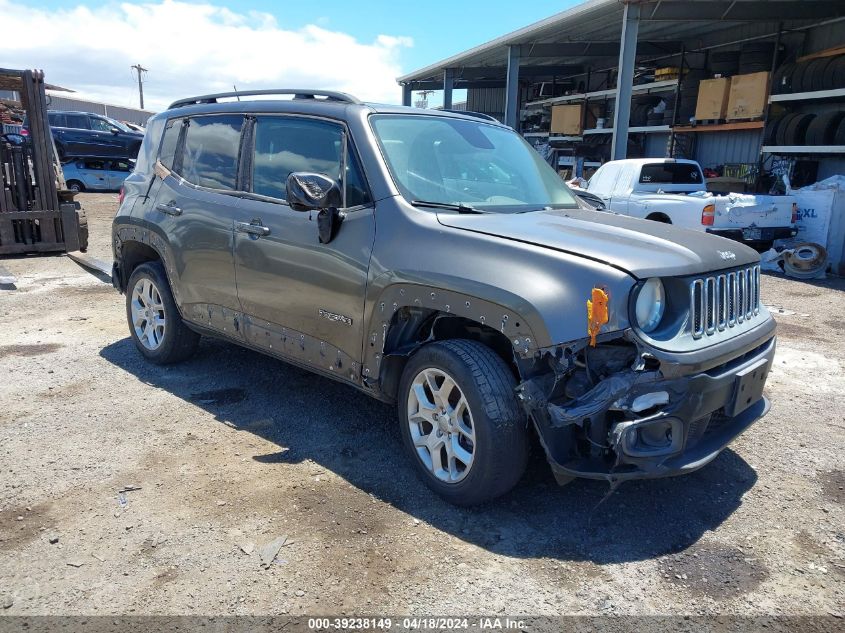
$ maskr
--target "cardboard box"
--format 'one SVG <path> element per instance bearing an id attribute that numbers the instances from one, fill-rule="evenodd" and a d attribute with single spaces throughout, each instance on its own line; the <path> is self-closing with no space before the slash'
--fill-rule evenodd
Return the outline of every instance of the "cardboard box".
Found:
<path id="1" fill-rule="evenodd" d="M 767 92 L 769 76 L 768 71 L 743 75 L 737 75 L 731 78 L 731 86 L 726 119 L 730 120 L 757 118 L 763 115 L 768 97 Z"/>
<path id="2" fill-rule="evenodd" d="M 700 81 L 695 116 L 695 120 L 721 120 L 725 119 L 727 111 L 730 92 L 731 82 L 730 78 L 718 78 L 716 79 L 709 79 Z"/>
<path id="3" fill-rule="evenodd" d="M 564 105 L 556 105 L 552 107 L 552 114 L 550 128 L 551 134 L 576 135 L 580 135 L 582 131 L 583 104 L 568 104 Z"/>

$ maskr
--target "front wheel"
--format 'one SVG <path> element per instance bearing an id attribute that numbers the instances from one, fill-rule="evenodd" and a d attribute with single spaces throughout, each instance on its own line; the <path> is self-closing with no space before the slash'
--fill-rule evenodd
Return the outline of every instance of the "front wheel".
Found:
<path id="1" fill-rule="evenodd" d="M 200 336 L 185 325 L 181 318 L 171 292 L 163 267 L 160 262 L 147 262 L 134 269 L 127 284 L 126 305 L 128 323 L 133 342 L 144 357 L 157 364 L 167 364 L 180 361 L 189 357 L 195 352 Z"/>
<path id="2" fill-rule="evenodd" d="M 456 339 L 427 344 L 411 357 L 403 372 L 398 400 L 399 416 L 403 441 L 420 476 L 431 489 L 453 504 L 467 506 L 484 502 L 508 492 L 518 481 L 526 468 L 528 445 L 526 418 L 515 397 L 516 380 L 504 361 L 489 348 L 475 341 Z"/>

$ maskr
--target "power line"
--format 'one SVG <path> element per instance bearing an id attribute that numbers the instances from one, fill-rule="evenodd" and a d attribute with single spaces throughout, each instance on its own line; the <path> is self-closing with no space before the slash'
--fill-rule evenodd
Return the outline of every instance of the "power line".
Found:
<path id="1" fill-rule="evenodd" d="M 142 73 L 147 72 L 147 69 L 138 64 L 130 66 L 137 71 L 138 88 L 139 92 L 140 104 L 140 109 L 143 110 L 144 108 L 144 101 L 143 88 Z"/>

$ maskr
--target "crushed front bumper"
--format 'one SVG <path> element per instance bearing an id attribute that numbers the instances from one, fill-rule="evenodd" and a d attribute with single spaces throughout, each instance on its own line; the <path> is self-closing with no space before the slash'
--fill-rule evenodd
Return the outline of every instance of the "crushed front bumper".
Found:
<path id="1" fill-rule="evenodd" d="M 555 476 L 562 483 L 574 477 L 581 477 L 614 481 L 672 476 L 690 472 L 707 464 L 748 427 L 767 413 L 770 406 L 762 391 L 774 357 L 776 341 L 772 331 L 762 342 L 724 363 L 694 373 L 667 378 L 663 372 L 623 372 L 605 381 L 608 386 L 579 402 L 564 407 L 548 401 L 543 415 L 531 415 Z M 598 429 L 590 434 L 590 425 Z"/>

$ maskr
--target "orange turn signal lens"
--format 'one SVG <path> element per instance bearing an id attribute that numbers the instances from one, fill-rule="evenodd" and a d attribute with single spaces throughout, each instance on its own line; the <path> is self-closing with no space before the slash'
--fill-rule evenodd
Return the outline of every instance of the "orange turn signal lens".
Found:
<path id="1" fill-rule="evenodd" d="M 588 333 L 590 337 L 590 345 L 596 347 L 596 337 L 602 326 L 609 322 L 608 307 L 609 297 L 605 291 L 599 288 L 592 288 L 591 299 L 587 301 Z"/>

